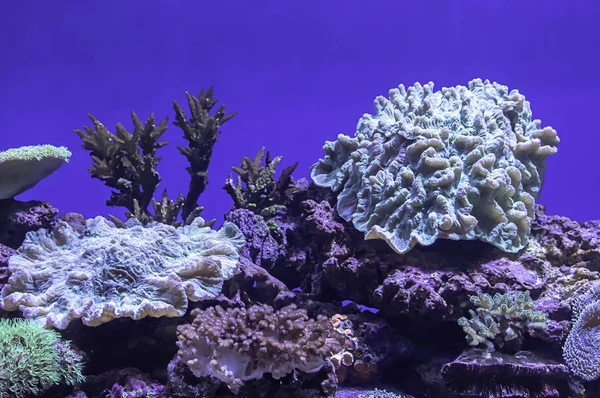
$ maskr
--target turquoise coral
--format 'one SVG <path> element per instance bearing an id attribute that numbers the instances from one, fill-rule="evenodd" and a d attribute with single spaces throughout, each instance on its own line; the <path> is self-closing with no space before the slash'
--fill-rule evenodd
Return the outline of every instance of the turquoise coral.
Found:
<path id="1" fill-rule="evenodd" d="M 492 297 L 488 294 L 481 294 L 477 296 L 471 296 L 470 300 L 478 307 L 476 311 L 470 310 L 471 319 L 462 317 L 457 321 L 467 335 L 466 339 L 471 346 L 485 346 L 492 351 L 496 345 L 501 348 L 508 342 L 512 342 L 516 345 L 515 349 L 520 349 L 523 335 L 534 330 L 543 330 L 547 328 L 547 314 L 536 310 L 535 305 L 530 296 L 528 291 L 523 292 L 513 292 L 502 294 L 496 294 Z"/>
<path id="2" fill-rule="evenodd" d="M 559 141 L 555 130 L 550 127 L 542 128 L 539 120 L 533 120 L 529 102 L 516 90 L 510 91 L 503 85 L 475 79 L 466 86 L 457 86 L 434 92 L 432 83 L 405 88 L 402 84 L 389 92 L 389 99 L 380 96 L 375 99 L 375 115 L 365 114 L 360 120 L 354 137 L 339 135 L 337 141 L 325 143 L 324 150 L 327 156 L 312 166 L 312 179 L 318 186 L 331 188 L 337 195 L 337 210 L 340 216 L 349 221 L 369 239 L 383 239 L 398 253 L 405 253 L 417 244 L 431 245 L 439 238 L 454 239 L 478 239 L 492 244 L 507 252 L 517 252 L 528 243 L 533 207 L 542 187 L 546 158 L 556 152 Z"/>

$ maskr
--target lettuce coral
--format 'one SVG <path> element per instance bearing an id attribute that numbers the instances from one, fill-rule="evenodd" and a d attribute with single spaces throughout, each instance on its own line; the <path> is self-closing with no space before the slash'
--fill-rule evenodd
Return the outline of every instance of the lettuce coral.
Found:
<path id="1" fill-rule="evenodd" d="M 335 142 L 327 141 L 324 147 L 325 157 L 312 166 L 311 176 L 316 185 L 330 188 L 337 193 L 337 210 L 341 217 L 350 222 L 369 239 L 383 239 L 398 253 L 405 253 L 416 245 L 431 245 L 439 238 L 458 240 L 478 239 L 490 243 L 507 252 L 516 252 L 527 244 L 533 215 L 533 207 L 542 187 L 546 158 L 556 152 L 560 140 L 552 127 L 541 127 L 540 120 L 533 120 L 529 102 L 517 90 L 509 91 L 506 86 L 476 79 L 465 86 L 457 86 L 434 92 L 432 83 L 405 88 L 403 84 L 389 92 L 389 99 L 380 96 L 375 99 L 375 115 L 366 114 L 360 119 L 354 138 L 341 134 Z"/>
<path id="2" fill-rule="evenodd" d="M 233 223 L 226 223 L 218 232 L 205 226 L 203 218 L 197 218 L 189 225 L 177 228 L 163 224 L 155 223 L 144 226 L 136 219 L 129 219 L 122 229 L 102 217 L 86 220 L 86 229 L 81 233 L 61 219 L 50 233 L 43 230 L 28 233 L 24 243 L 9 261 L 10 279 L 2 289 L 0 306 L 7 311 L 20 309 L 25 317 L 34 319 L 47 327 L 66 328 L 72 319 L 81 318 L 85 325 L 96 326 L 116 318 L 129 317 L 137 320 L 145 317 L 182 316 L 187 310 L 188 302 L 214 298 L 221 292 L 223 282 L 235 275 L 240 250 L 245 242 L 239 230 Z"/>

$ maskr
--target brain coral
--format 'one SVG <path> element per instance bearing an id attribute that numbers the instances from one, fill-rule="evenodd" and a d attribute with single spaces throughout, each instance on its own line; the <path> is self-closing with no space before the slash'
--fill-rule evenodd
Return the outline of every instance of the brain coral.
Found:
<path id="1" fill-rule="evenodd" d="M 217 232 L 204 225 L 204 220 L 197 218 L 190 225 L 176 228 L 168 225 L 156 223 L 144 227 L 136 219 L 130 219 L 122 229 L 102 217 L 86 220 L 86 229 L 81 235 L 64 221 L 58 221 L 57 226 L 49 233 L 44 230 L 28 233 L 24 243 L 9 261 L 10 279 L 2 289 L 0 306 L 7 311 L 20 309 L 25 317 L 34 319 L 47 327 L 66 328 L 71 320 L 81 318 L 85 325 L 96 326 L 116 318 L 129 317 L 137 320 L 146 317 L 181 316 L 186 312 L 188 300 L 197 301 L 216 297 L 220 293 L 223 281 L 232 277 L 236 271 L 239 251 L 245 242 L 235 224 L 227 223 Z"/>
<path id="2" fill-rule="evenodd" d="M 555 131 L 550 127 L 540 128 L 540 120 L 533 120 L 529 103 L 517 90 L 509 91 L 506 86 L 477 79 L 469 82 L 468 87 L 458 86 L 433 92 L 433 83 L 406 88 L 402 85 L 389 91 L 389 99 L 380 96 L 375 99 L 375 115 L 365 114 L 359 121 L 354 138 L 339 134 L 336 142 L 326 142 L 324 149 L 327 156 L 312 166 L 312 177 L 316 185 L 330 188 L 337 193 L 337 212 L 364 234 L 366 239 L 384 239 L 396 252 L 405 253 L 417 244 L 430 245 L 439 238 L 454 239 L 479 239 L 490 243 L 507 252 L 515 252 L 527 245 L 534 202 L 542 188 L 546 157 L 556 153 L 559 140 Z"/>

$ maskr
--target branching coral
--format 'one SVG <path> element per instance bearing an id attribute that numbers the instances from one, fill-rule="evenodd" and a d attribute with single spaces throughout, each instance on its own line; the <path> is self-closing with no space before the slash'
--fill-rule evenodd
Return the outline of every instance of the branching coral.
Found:
<path id="1" fill-rule="evenodd" d="M 183 130 L 188 147 L 177 147 L 191 164 L 187 169 L 191 177 L 188 193 L 185 197 L 181 194 L 176 200 L 169 200 L 167 192 L 163 191 L 162 199 L 159 203 L 152 197 L 162 179 L 156 169 L 161 159 L 156 152 L 169 142 L 159 140 L 167 129 L 167 116 L 156 127 L 154 113 L 143 123 L 134 112 L 132 116 L 134 129 L 132 134 L 121 124 L 117 124 L 116 134 L 112 134 L 104 125 L 93 116 L 89 115 L 94 127 L 85 126 L 83 130 L 75 130 L 82 140 L 82 147 L 90 152 L 94 165 L 88 169 L 93 176 L 115 190 L 107 202 L 108 206 L 125 207 L 128 211 L 127 218 L 136 218 L 144 224 L 154 221 L 179 226 L 177 219 L 180 212 L 184 222 L 188 224 L 203 211 L 197 204 L 198 199 L 208 183 L 207 172 L 214 145 L 219 136 L 221 126 L 236 114 L 226 114 L 223 104 L 213 115 L 209 113 L 219 99 L 213 98 L 213 91 L 212 87 L 207 91 L 202 90 L 197 98 L 186 92 L 191 115 L 189 119 L 178 103 L 174 101 L 176 120 L 175 124 Z M 154 215 L 147 209 L 150 204 L 154 205 Z"/>
<path id="2" fill-rule="evenodd" d="M 271 215 L 278 209 L 285 208 L 286 201 L 295 191 L 291 175 L 297 166 L 297 162 L 283 170 L 279 178 L 275 180 L 276 169 L 282 159 L 281 155 L 272 159 L 269 152 L 265 152 L 264 146 L 258 152 L 253 159 L 243 156 L 241 167 L 232 167 L 233 171 L 238 174 L 237 185 L 230 174 L 226 182 L 224 188 L 232 198 L 236 209 L 242 208 L 251 210 L 256 213 L 265 216 Z M 265 156 L 265 166 L 261 164 Z"/>
<path id="3" fill-rule="evenodd" d="M 5 151 L 0 152 L 0 199 L 8 199 L 20 194 L 34 187 L 40 181 L 54 172 L 61 166 L 71 158 L 71 152 L 65 147 L 57 147 L 50 145 L 37 145 L 9 149 Z"/>
<path id="4" fill-rule="evenodd" d="M 202 310 L 198 309 L 191 311 L 195 318 L 192 324 L 181 325 L 178 329 L 178 357 L 187 364 L 196 377 L 212 376 L 226 383 L 231 390 L 235 392 L 247 381 L 261 379 L 265 373 L 270 373 L 273 378 L 279 379 L 296 370 L 307 373 L 317 372 L 323 367 L 328 357 L 341 350 L 341 336 L 330 327 L 329 320 L 324 316 L 319 316 L 315 319 L 309 318 L 306 311 L 290 305 L 277 310 L 267 305 L 254 305 L 248 308 L 236 308 L 224 309 L 219 306 Z"/>
<path id="5" fill-rule="evenodd" d="M 225 105 L 221 105 L 212 115 L 210 112 L 217 102 L 218 98 L 213 98 L 213 87 L 206 91 L 202 90 L 197 98 L 186 92 L 191 117 L 189 120 L 181 107 L 174 101 L 176 120 L 175 124 L 183 130 L 185 139 L 188 143 L 188 147 L 178 147 L 179 151 L 186 157 L 190 164 L 187 170 L 191 177 L 189 189 L 183 204 L 182 215 L 184 219 L 190 216 L 196 210 L 198 197 L 204 190 L 208 183 L 208 168 L 212 155 L 214 145 L 221 134 L 220 127 L 238 113 L 225 114 Z"/>
<path id="6" fill-rule="evenodd" d="M 540 120 L 533 120 L 529 103 L 517 90 L 509 91 L 505 86 L 477 79 L 469 82 L 468 87 L 458 86 L 433 92 L 433 83 L 389 90 L 389 99 L 379 96 L 375 101 L 375 116 L 365 114 L 358 124 L 355 138 L 340 134 L 337 141 L 325 143 L 324 149 L 326 156 L 312 167 L 312 178 L 317 185 L 330 188 L 337 193 L 337 210 L 341 217 L 349 221 L 369 239 L 382 239 L 398 252 L 405 253 L 417 244 L 430 245 L 440 238 L 454 239 L 478 239 L 492 244 L 507 252 L 516 252 L 527 244 L 533 215 L 533 206 L 542 186 L 546 158 L 556 152 L 559 141 L 555 131 L 551 127 L 541 128 Z"/>
<path id="7" fill-rule="evenodd" d="M 501 348 L 508 342 L 512 343 L 515 349 L 519 350 L 522 343 L 523 334 L 536 329 L 545 329 L 547 325 L 547 314 L 535 310 L 535 305 L 529 296 L 529 291 L 523 292 L 514 292 L 502 294 L 495 294 L 493 298 L 488 293 L 470 297 L 471 301 L 478 307 L 476 311 L 470 310 L 471 320 L 464 317 L 459 319 L 458 323 L 467 335 L 466 339 L 471 346 L 485 345 L 489 349 L 493 350 L 495 345 Z"/>
<path id="8" fill-rule="evenodd" d="M 96 326 L 116 318 L 129 317 L 137 320 L 145 317 L 182 316 L 187 310 L 188 302 L 214 298 L 221 292 L 222 284 L 236 273 L 240 249 L 244 243 L 239 228 L 228 222 L 217 232 L 205 226 L 201 218 L 196 219 L 189 225 L 177 228 L 156 222 L 143 227 L 136 219 L 129 219 L 123 228 L 118 228 L 101 216 L 86 221 L 86 230 L 80 233 L 62 219 L 50 233 L 43 230 L 29 233 L 23 244 L 9 260 L 10 279 L 1 292 L 3 310 L 11 311 L 20 309 L 25 317 L 34 319 L 47 327 L 66 328 L 71 320 L 79 318 L 88 326 Z"/>
<path id="9" fill-rule="evenodd" d="M 60 340 L 60 336 L 57 332 L 45 329 L 32 321 L 19 319 L 12 320 L 0 319 L 0 398 L 22 398 L 32 396 L 40 396 L 51 387 L 61 384 L 74 385 L 80 383 L 84 380 L 82 373 L 82 358 L 68 343 Z"/>

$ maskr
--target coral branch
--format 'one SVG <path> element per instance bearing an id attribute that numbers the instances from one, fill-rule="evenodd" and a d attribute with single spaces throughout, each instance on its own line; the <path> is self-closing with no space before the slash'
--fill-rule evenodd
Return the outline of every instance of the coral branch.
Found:
<path id="1" fill-rule="evenodd" d="M 197 98 L 186 92 L 191 117 L 188 119 L 184 111 L 178 103 L 174 100 L 174 108 L 176 115 L 174 124 L 182 129 L 185 138 L 188 143 L 188 147 L 178 147 L 179 151 L 186 157 L 191 165 L 186 169 L 191 177 L 189 188 L 182 209 L 182 216 L 184 220 L 198 207 L 197 202 L 200 195 L 205 189 L 208 182 L 208 168 L 212 155 L 214 146 L 220 134 L 220 129 L 223 124 L 231 119 L 237 112 L 225 114 L 225 105 L 221 105 L 215 113 L 209 114 L 219 99 L 213 97 L 213 86 L 206 91 L 202 90 Z"/>

